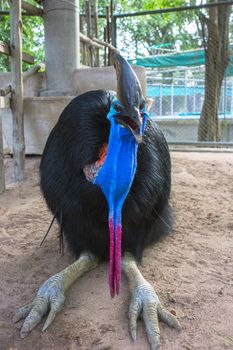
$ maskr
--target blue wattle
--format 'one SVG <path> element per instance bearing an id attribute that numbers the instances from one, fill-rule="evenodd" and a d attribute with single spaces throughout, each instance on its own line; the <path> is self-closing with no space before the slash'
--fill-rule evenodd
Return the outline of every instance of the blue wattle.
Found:
<path id="1" fill-rule="evenodd" d="M 135 175 L 137 164 L 137 154 L 138 144 L 130 130 L 121 126 L 115 119 L 116 112 L 114 108 L 115 103 L 120 103 L 116 98 L 111 106 L 108 118 L 111 124 L 107 155 L 105 161 L 93 183 L 101 187 L 109 206 L 109 218 L 110 240 L 110 269 L 109 278 L 111 295 L 114 296 L 115 290 L 119 293 L 120 279 L 120 266 L 121 244 L 121 231 L 122 223 L 121 214 L 123 205 L 131 187 Z M 147 114 L 144 113 L 143 123 L 141 132 L 144 132 Z"/>

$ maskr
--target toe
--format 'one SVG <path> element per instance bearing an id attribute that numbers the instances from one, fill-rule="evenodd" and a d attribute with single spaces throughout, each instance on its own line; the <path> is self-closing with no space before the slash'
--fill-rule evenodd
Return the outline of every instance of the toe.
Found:
<path id="1" fill-rule="evenodd" d="M 173 314 L 168 311 L 165 307 L 160 304 L 158 306 L 158 314 L 160 319 L 169 326 L 174 328 L 178 330 L 181 330 L 181 326 L 179 322 Z"/>
<path id="2" fill-rule="evenodd" d="M 152 301 L 147 303 L 143 307 L 143 313 L 142 313 L 148 339 L 151 346 L 151 350 L 156 350 L 159 344 L 160 334 L 158 316 L 157 309 L 157 305 Z"/>
<path id="3" fill-rule="evenodd" d="M 131 301 L 129 309 L 129 319 L 130 333 L 133 340 L 134 341 L 136 341 L 136 336 L 137 320 L 140 313 L 142 309 L 142 306 L 140 302 L 136 298 Z"/>
<path id="4" fill-rule="evenodd" d="M 65 298 L 64 296 L 60 296 L 58 300 L 52 303 L 51 306 L 49 314 L 45 323 L 43 327 L 42 331 L 45 331 L 53 321 L 57 314 L 62 308 L 64 304 Z"/>
<path id="5" fill-rule="evenodd" d="M 36 298 L 33 303 L 32 309 L 31 310 L 25 320 L 21 329 L 20 334 L 21 338 L 25 338 L 29 333 L 32 329 L 34 329 L 41 320 L 48 310 L 48 300 L 47 300 L 43 298 Z"/>
<path id="6" fill-rule="evenodd" d="M 15 323 L 22 319 L 23 318 L 25 318 L 29 313 L 32 307 L 32 304 L 27 304 L 29 305 L 24 305 L 24 306 L 18 309 L 17 310 L 14 315 L 13 318 L 13 323 Z"/>

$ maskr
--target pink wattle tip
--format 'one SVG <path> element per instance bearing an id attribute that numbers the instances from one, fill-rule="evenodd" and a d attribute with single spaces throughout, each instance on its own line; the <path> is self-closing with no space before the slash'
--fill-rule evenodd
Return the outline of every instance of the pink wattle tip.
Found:
<path id="1" fill-rule="evenodd" d="M 114 250 L 115 246 L 114 241 L 114 226 L 113 217 L 110 217 L 109 220 L 110 241 L 110 249 L 109 268 L 109 284 L 110 292 L 112 299 L 115 295 L 115 263 L 114 258 L 115 254 Z"/>
<path id="2" fill-rule="evenodd" d="M 121 223 L 118 223 L 116 229 L 116 241 L 115 260 L 115 266 L 116 284 L 116 293 L 119 294 L 121 279 L 121 247 L 122 231 L 122 227 Z"/>
<path id="3" fill-rule="evenodd" d="M 109 284 L 110 292 L 112 299 L 115 295 L 115 293 L 119 294 L 121 279 L 121 248 L 122 228 L 121 223 L 117 223 L 116 228 L 116 239 L 114 239 L 114 223 L 112 215 L 109 219 L 110 242 L 110 248 L 109 269 Z"/>

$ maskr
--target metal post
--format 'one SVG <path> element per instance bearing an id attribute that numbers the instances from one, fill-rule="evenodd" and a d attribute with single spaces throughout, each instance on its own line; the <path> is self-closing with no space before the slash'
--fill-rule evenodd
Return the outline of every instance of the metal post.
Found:
<path id="1" fill-rule="evenodd" d="M 163 93 L 162 88 L 163 90 L 163 86 L 164 85 L 160 84 L 160 100 L 159 107 L 160 113 L 159 111 L 160 115 L 161 117 L 162 115 L 162 105 Z"/>
<path id="2" fill-rule="evenodd" d="M 230 110 L 231 114 L 231 118 L 233 118 L 233 80 L 232 78 L 231 91 L 231 112 Z"/>
<path id="3" fill-rule="evenodd" d="M 185 112 L 187 115 L 187 75 L 185 70 Z"/>
<path id="4" fill-rule="evenodd" d="M 196 90 L 195 89 L 196 85 L 196 81 L 194 79 L 194 87 L 193 102 L 193 113 L 195 113 L 196 109 L 196 99 L 195 94 Z"/>
<path id="5" fill-rule="evenodd" d="M 226 94 L 227 90 L 226 76 L 225 75 L 224 84 L 224 96 L 223 94 L 224 99 L 223 110 L 224 114 L 224 118 L 226 118 L 226 110 L 227 96 Z"/>
<path id="6" fill-rule="evenodd" d="M 113 16 L 113 44 L 112 42 L 113 46 L 115 46 L 117 49 L 117 17 Z"/>
<path id="7" fill-rule="evenodd" d="M 171 88 L 171 114 L 173 117 L 174 113 L 174 86 L 172 83 Z"/>

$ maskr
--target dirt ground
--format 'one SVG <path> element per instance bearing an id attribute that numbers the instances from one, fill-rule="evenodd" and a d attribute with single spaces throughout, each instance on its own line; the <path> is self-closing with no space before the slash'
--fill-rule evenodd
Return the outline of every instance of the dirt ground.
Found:
<path id="1" fill-rule="evenodd" d="M 172 153 L 173 172 L 172 205 L 175 211 L 176 219 L 173 235 L 146 251 L 141 270 L 146 278 L 151 282 L 163 302 L 169 310 L 174 310 L 183 327 L 180 333 L 161 323 L 161 350 L 204 349 L 216 350 L 233 349 L 233 153 Z M 7 190 L 0 198 L 0 350 L 11 350 L 51 349 L 114 350 L 149 350 L 148 344 L 142 322 L 138 322 L 137 342 L 133 344 L 129 337 L 127 315 L 129 296 L 126 280 L 123 278 L 120 296 L 111 300 L 107 282 L 108 266 L 102 265 L 85 275 L 73 285 L 67 294 L 64 308 L 47 331 L 41 334 L 42 323 L 25 339 L 20 339 L 17 326 L 12 323 L 12 316 L 16 308 L 30 301 L 43 281 L 73 261 L 66 248 L 65 256 L 60 256 L 56 224 L 53 228 L 43 246 L 39 248 L 40 243 L 52 218 L 41 196 L 38 184 L 38 170 L 39 158 L 29 158 L 26 163 L 27 167 L 27 181 L 16 186 L 11 185 L 12 160 L 6 160 L 8 184 Z"/>

